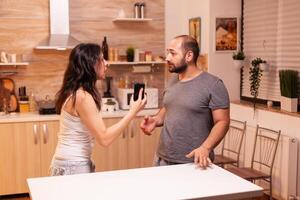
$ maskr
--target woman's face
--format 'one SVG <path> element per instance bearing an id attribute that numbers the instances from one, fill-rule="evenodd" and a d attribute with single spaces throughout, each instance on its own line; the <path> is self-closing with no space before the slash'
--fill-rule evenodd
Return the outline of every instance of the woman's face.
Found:
<path id="1" fill-rule="evenodd" d="M 104 80 L 105 78 L 105 74 L 107 70 L 108 63 L 107 62 L 103 57 L 104 56 L 100 56 L 99 62 L 96 65 L 96 72 L 99 80 Z"/>

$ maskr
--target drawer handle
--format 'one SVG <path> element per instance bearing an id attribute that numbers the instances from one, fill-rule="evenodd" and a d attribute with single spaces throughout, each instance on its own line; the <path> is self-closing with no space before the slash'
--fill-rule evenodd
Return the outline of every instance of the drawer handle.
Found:
<path id="1" fill-rule="evenodd" d="M 126 131 L 125 129 L 122 133 L 122 138 L 125 138 L 126 136 Z"/>
<path id="2" fill-rule="evenodd" d="M 33 127 L 34 140 L 34 144 L 37 144 L 38 142 L 38 128 L 36 124 L 34 124 Z"/>
<path id="3" fill-rule="evenodd" d="M 134 127 L 133 122 L 130 122 L 130 128 L 131 138 L 133 138 L 135 134 L 134 132 L 135 128 L 134 130 L 133 125 Z"/>
<path id="4" fill-rule="evenodd" d="M 43 124 L 42 128 L 43 126 L 43 135 L 44 133 L 43 137 L 44 135 L 43 140 L 44 144 L 46 144 L 47 143 L 49 134 L 47 125 L 45 124 Z"/>

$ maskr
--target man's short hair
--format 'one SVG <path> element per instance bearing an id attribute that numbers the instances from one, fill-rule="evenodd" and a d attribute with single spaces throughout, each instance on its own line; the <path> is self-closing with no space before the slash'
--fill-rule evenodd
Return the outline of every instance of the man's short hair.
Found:
<path id="1" fill-rule="evenodd" d="M 181 35 L 174 38 L 177 39 L 182 39 L 182 47 L 184 52 L 186 53 L 188 51 L 192 51 L 194 55 L 193 57 L 193 61 L 196 65 L 198 57 L 200 52 L 198 42 L 192 37 L 188 35 Z"/>

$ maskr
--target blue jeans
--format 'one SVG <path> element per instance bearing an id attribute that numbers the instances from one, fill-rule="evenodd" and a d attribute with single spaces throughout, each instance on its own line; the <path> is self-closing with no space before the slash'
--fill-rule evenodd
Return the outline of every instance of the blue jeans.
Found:
<path id="1" fill-rule="evenodd" d="M 86 173 L 90 173 L 95 172 L 95 166 L 93 162 L 91 161 L 66 161 L 56 160 L 52 160 L 52 162 L 50 168 L 50 175 L 53 176 L 70 175 L 75 174 Z"/>
<path id="2" fill-rule="evenodd" d="M 153 166 L 166 166 L 171 165 L 182 164 L 180 163 L 176 163 L 165 160 L 159 157 L 155 154 L 153 164 Z"/>

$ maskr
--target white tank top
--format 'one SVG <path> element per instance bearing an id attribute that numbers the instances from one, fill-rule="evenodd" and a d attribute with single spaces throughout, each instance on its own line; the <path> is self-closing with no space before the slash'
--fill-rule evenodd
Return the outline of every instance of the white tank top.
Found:
<path id="1" fill-rule="evenodd" d="M 79 161 L 89 161 L 91 157 L 92 147 L 93 147 L 94 139 L 89 132 L 79 117 L 73 116 L 67 112 L 62 109 L 66 103 L 72 95 L 66 99 L 66 100 L 62 107 L 60 117 L 60 127 L 58 137 L 58 142 L 54 156 L 54 159 L 58 160 Z"/>

